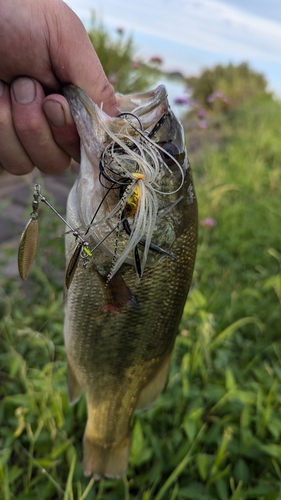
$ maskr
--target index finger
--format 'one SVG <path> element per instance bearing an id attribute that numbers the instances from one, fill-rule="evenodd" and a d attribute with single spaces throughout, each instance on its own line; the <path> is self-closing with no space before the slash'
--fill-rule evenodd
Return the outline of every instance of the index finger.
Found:
<path id="1" fill-rule="evenodd" d="M 116 99 L 113 87 L 108 81 L 97 55 L 82 23 L 76 15 L 64 2 L 60 2 L 61 15 L 56 15 L 55 21 L 50 8 L 46 12 L 46 17 L 50 32 L 49 43 L 50 58 L 54 72 L 62 84 L 71 83 L 81 87 L 100 107 L 102 103 L 104 111 L 109 115 L 114 116 L 118 114 Z M 54 30 L 54 20 L 57 26 Z"/>

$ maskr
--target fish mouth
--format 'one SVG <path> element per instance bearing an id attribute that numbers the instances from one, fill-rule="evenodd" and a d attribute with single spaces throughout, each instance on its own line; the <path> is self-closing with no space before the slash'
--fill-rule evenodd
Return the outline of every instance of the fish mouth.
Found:
<path id="1" fill-rule="evenodd" d="M 159 85 L 156 89 L 143 93 L 137 93 L 124 96 L 117 93 L 117 101 L 120 113 L 115 117 L 110 117 L 97 106 L 83 90 L 73 85 L 67 85 L 64 89 L 64 94 L 68 101 L 81 139 L 81 166 L 77 186 L 80 217 L 86 229 L 85 235 L 89 235 L 95 243 L 93 251 L 98 248 L 104 253 L 112 257 L 112 262 L 107 278 L 107 283 L 111 279 L 124 263 L 134 263 L 139 279 L 142 275 L 148 258 L 148 252 L 157 248 L 158 252 L 174 258 L 169 249 L 173 243 L 172 238 L 166 251 L 154 244 L 155 232 L 157 225 L 159 235 L 162 231 L 159 225 L 159 211 L 175 205 L 181 198 L 179 192 L 184 184 L 185 168 L 170 149 L 171 145 L 176 148 L 176 152 L 182 154 L 184 149 L 181 126 L 170 110 L 165 85 Z M 95 214 L 90 217 L 89 209 Z M 137 247 L 141 244 L 140 255 Z"/>
<path id="2" fill-rule="evenodd" d="M 147 129 L 157 121 L 161 115 L 166 112 L 168 105 L 166 89 L 164 85 L 159 85 L 156 89 L 143 93 L 136 93 L 125 96 L 121 94 L 116 94 L 117 104 L 122 113 L 131 112 L 137 116 L 142 118 L 144 128 Z"/>
<path id="3" fill-rule="evenodd" d="M 138 116 L 142 116 L 147 113 L 151 113 L 155 107 L 159 106 L 167 97 L 167 92 L 164 85 L 159 85 L 154 89 L 144 92 L 134 93 L 126 95 L 118 93 L 116 94 L 117 106 L 123 112 L 130 112 L 134 111 Z M 79 100 L 87 110 L 90 113 L 96 106 L 84 90 L 73 84 L 68 84 L 63 87 L 63 92 L 68 101 Z M 103 102 L 100 107 L 102 110 Z"/>
<path id="4" fill-rule="evenodd" d="M 118 130 L 121 125 L 121 120 L 125 113 L 131 113 L 141 119 L 143 129 L 149 132 L 167 110 L 169 106 L 167 98 L 167 92 L 164 85 L 160 85 L 154 89 L 146 92 L 134 93 L 128 95 L 116 94 L 117 104 L 117 108 L 121 114 L 116 117 L 110 117 L 102 111 L 103 103 L 99 106 L 92 101 L 85 91 L 73 84 L 69 84 L 63 87 L 63 92 L 70 105 L 72 113 L 77 124 L 76 116 L 87 113 L 92 120 L 91 126 L 102 119 L 107 121 L 113 130 Z M 98 131 L 94 130 L 98 138 L 99 136 Z"/>

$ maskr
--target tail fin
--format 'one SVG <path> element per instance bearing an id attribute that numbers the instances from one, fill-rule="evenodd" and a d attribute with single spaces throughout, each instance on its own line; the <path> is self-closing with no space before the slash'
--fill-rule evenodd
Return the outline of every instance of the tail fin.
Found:
<path id="1" fill-rule="evenodd" d="M 84 446 L 84 455 L 83 464 L 85 476 L 93 475 L 97 478 L 108 477 L 118 478 L 123 476 L 127 470 L 129 454 L 130 441 L 130 437 L 127 437 L 121 442 L 116 445 L 105 445 L 97 444 L 91 437 L 87 435 L 87 427 L 86 429 L 83 442 Z"/>

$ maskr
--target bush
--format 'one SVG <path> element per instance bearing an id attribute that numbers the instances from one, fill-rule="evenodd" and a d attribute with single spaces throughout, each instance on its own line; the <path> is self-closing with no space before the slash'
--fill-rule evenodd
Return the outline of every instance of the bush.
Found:
<path id="1" fill-rule="evenodd" d="M 217 112 L 226 111 L 233 108 L 238 104 L 267 93 L 267 82 L 263 75 L 250 69 L 247 63 L 242 63 L 237 66 L 230 64 L 226 66 L 218 65 L 211 69 L 207 69 L 198 77 L 191 77 L 186 79 L 187 83 L 191 87 L 193 99 L 203 108 L 209 111 L 213 110 Z"/>

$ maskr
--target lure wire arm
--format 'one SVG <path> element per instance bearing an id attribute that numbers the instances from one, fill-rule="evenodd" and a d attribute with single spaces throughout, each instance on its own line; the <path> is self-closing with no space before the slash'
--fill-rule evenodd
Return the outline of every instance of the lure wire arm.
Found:
<path id="1" fill-rule="evenodd" d="M 38 198 L 48 206 L 65 224 L 71 231 L 73 235 L 76 239 L 80 240 L 82 248 L 81 249 L 81 256 L 82 258 L 82 253 L 84 250 L 84 254 L 83 258 L 91 257 L 93 255 L 92 254 L 88 247 L 89 247 L 89 243 L 83 238 L 79 232 L 70 225 L 48 200 L 45 196 L 43 196 L 41 192 L 41 188 L 40 184 L 36 184 L 34 187 L 34 200 L 36 200 L 32 203 L 39 204 L 38 199 Z M 38 214 L 37 212 L 37 216 L 38 218 Z"/>

